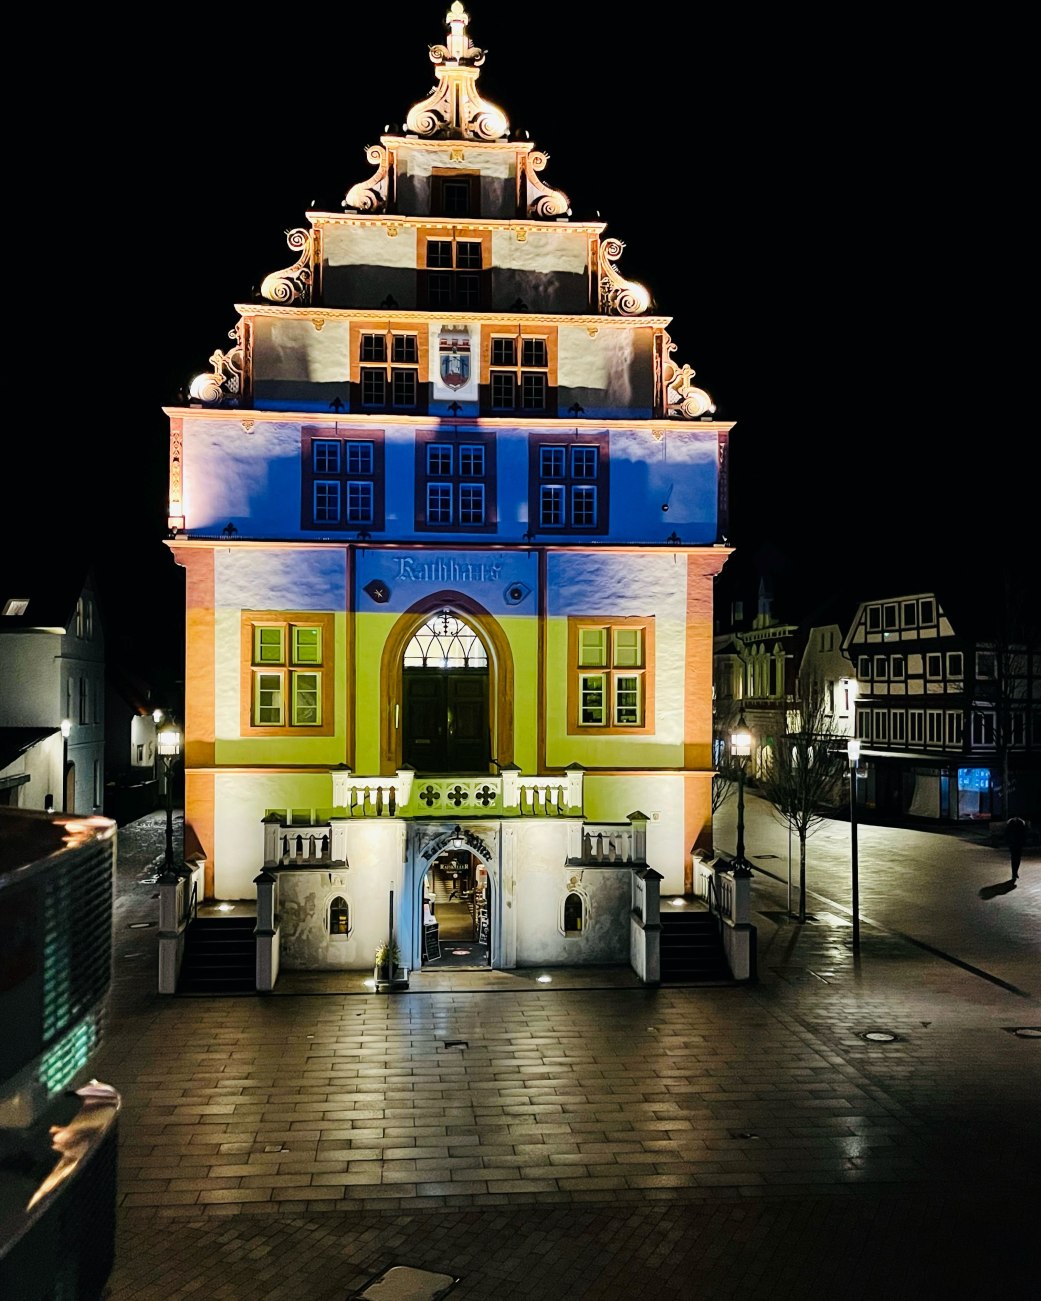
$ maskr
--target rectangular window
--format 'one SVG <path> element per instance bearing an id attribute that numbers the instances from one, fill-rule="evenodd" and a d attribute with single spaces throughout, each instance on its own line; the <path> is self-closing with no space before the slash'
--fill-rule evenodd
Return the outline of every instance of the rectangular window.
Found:
<path id="1" fill-rule="evenodd" d="M 427 522 L 433 524 L 450 524 L 452 520 L 452 485 L 443 483 L 427 483 Z"/>
<path id="2" fill-rule="evenodd" d="M 78 638 L 82 638 L 84 634 L 84 620 L 83 599 L 81 598 L 76 602 L 75 615 L 75 634 Z"/>
<path id="3" fill-rule="evenodd" d="M 328 523 L 337 523 L 340 518 L 340 484 L 338 480 L 319 480 L 315 479 L 313 487 L 314 494 L 313 507 L 313 517 L 317 522 Z"/>
<path id="4" fill-rule="evenodd" d="M 517 340 L 513 337 L 493 337 L 491 341 L 491 365 L 496 366 L 516 366 Z"/>
<path id="5" fill-rule="evenodd" d="M 919 624 L 923 626 L 935 623 L 935 603 L 932 599 L 924 598 L 918 604 Z"/>
<path id="6" fill-rule="evenodd" d="M 921 745 L 924 741 L 924 712 L 920 710 L 908 710 L 908 738 L 911 745 Z"/>
<path id="7" fill-rule="evenodd" d="M 890 658 L 890 676 L 892 680 L 904 680 L 905 676 L 905 660 L 903 655 L 895 655 Z"/>
<path id="8" fill-rule="evenodd" d="M 897 629 L 897 605 L 894 603 L 887 603 L 883 608 L 883 625 L 886 630 Z"/>
<path id="9" fill-rule="evenodd" d="M 363 333 L 361 337 L 360 358 L 362 362 L 386 362 L 387 339 L 385 334 L 379 334 Z"/>
<path id="10" fill-rule="evenodd" d="M 857 737 L 863 741 L 870 742 L 871 738 L 871 710 L 867 708 L 862 708 L 858 707 L 856 711 L 856 727 Z"/>
<path id="11" fill-rule="evenodd" d="M 358 392 L 351 398 L 366 409 L 416 410 L 419 403 L 420 366 L 424 363 L 418 334 L 389 331 L 363 331 L 360 335 L 357 378 Z"/>
<path id="12" fill-rule="evenodd" d="M 961 746 L 963 739 L 963 716 L 961 712 L 952 710 L 946 712 L 946 743 L 948 747 Z"/>
<path id="13" fill-rule="evenodd" d="M 344 444 L 345 466 L 346 473 L 353 476 L 362 475 L 372 475 L 374 471 L 374 447 L 371 442 L 361 441 L 351 441 Z"/>
<path id="14" fill-rule="evenodd" d="M 392 374 L 392 406 L 397 409 L 414 409 L 417 403 L 417 371 L 411 370 L 393 369 Z"/>
<path id="15" fill-rule="evenodd" d="M 888 739 L 888 713 L 884 710 L 877 709 L 873 711 L 873 726 L 874 738 L 876 742 L 886 742 Z"/>
<path id="16" fill-rule="evenodd" d="M 88 681 L 86 677 L 79 678 L 79 721 L 81 725 L 86 725 L 90 722 L 89 714 Z"/>
<path id="17" fill-rule="evenodd" d="M 560 527 L 565 523 L 564 514 L 564 487 L 555 485 L 543 485 L 540 492 L 540 509 L 539 513 L 540 525 L 544 527 Z"/>
<path id="18" fill-rule="evenodd" d="M 888 675 L 888 664 L 887 657 L 883 656 L 874 656 L 874 678 L 885 680 Z"/>
<path id="19" fill-rule="evenodd" d="M 493 410 L 514 410 L 516 405 L 515 395 L 516 387 L 516 378 L 511 372 L 491 372 L 491 404 Z"/>
<path id="20" fill-rule="evenodd" d="M 433 476 L 451 475 L 453 470 L 453 446 L 442 444 L 430 444 L 427 448 L 427 474 Z"/>
<path id="21" fill-rule="evenodd" d="M 315 474 L 334 475 L 340 473 L 340 460 L 341 442 L 332 440 L 316 440 L 312 444 L 313 467 Z"/>
<path id="22" fill-rule="evenodd" d="M 522 372 L 521 379 L 522 383 L 521 408 L 527 411 L 542 411 L 546 409 L 547 381 L 545 374 L 529 372 Z"/>
<path id="23" fill-rule="evenodd" d="M 653 676 L 651 672 L 653 624 L 652 620 L 593 621 L 571 618 L 569 622 L 569 657 L 572 667 L 571 684 L 569 688 L 569 730 L 573 732 L 588 728 L 599 728 L 620 733 L 652 730 Z"/>
<path id="24" fill-rule="evenodd" d="M 547 411 L 549 402 L 550 364 L 550 350 L 547 338 L 518 332 L 517 335 L 491 337 L 488 359 L 488 399 L 492 411 Z"/>
<path id="25" fill-rule="evenodd" d="M 392 362 L 401 364 L 406 363 L 417 364 L 419 360 L 418 347 L 418 337 L 413 334 L 392 334 L 392 351 L 391 358 Z"/>
<path id="26" fill-rule="evenodd" d="M 591 527 L 596 525 L 596 488 L 574 486 L 572 490 L 572 523 L 574 527 Z"/>
<path id="27" fill-rule="evenodd" d="M 890 738 L 892 743 L 902 744 L 906 744 L 906 716 L 903 710 L 897 710 L 890 713 L 890 729 L 891 733 Z"/>
<path id="28" fill-rule="evenodd" d="M 383 408 L 386 404 L 386 397 L 387 381 L 385 371 L 363 368 L 361 372 L 361 382 L 362 404 L 367 407 L 376 407 Z"/>
<path id="29" fill-rule="evenodd" d="M 917 623 L 917 601 L 905 601 L 902 606 L 902 622 L 904 627 L 914 627 Z"/>
<path id="30" fill-rule="evenodd" d="M 862 681 L 869 682 L 872 676 L 871 669 L 871 657 L 864 655 L 858 656 L 857 673 L 858 678 Z"/>
<path id="31" fill-rule="evenodd" d="M 462 484 L 459 490 L 459 519 L 461 525 L 475 525 L 482 524 L 484 520 L 484 486 L 480 484 Z"/>
<path id="32" fill-rule="evenodd" d="M 960 679 L 964 677 L 964 662 L 963 653 L 959 651 L 957 652 L 948 652 L 947 657 L 947 675 L 949 679 Z"/>
<path id="33" fill-rule="evenodd" d="M 466 477 L 482 477 L 485 472 L 485 458 L 483 445 L 461 445 L 459 449 L 459 474 Z"/>
<path id="34" fill-rule="evenodd" d="M 257 612 L 242 613 L 242 646 L 243 650 L 241 723 L 244 735 L 252 729 L 317 729 L 324 735 L 332 735 L 332 682 L 322 672 L 333 634 L 333 615 L 276 613 L 258 618 Z"/>
<path id="35" fill-rule="evenodd" d="M 868 631 L 877 631 L 881 630 L 881 607 L 876 605 L 867 607 L 867 625 Z"/>
<path id="36" fill-rule="evenodd" d="M 938 653 L 931 653 L 926 655 L 926 678 L 929 680 L 939 680 L 943 678 L 942 665 L 943 661 L 942 656 Z"/>
<path id="37" fill-rule="evenodd" d="M 996 654 L 991 651 L 976 651 L 976 676 L 980 679 L 994 679 L 997 674 Z"/>
<path id="38" fill-rule="evenodd" d="M 995 725 L 995 715 L 990 711 L 974 712 L 972 719 L 972 742 L 974 746 L 983 746 L 990 747 L 994 745 Z"/>
<path id="39" fill-rule="evenodd" d="M 368 525 L 374 523 L 374 491 L 373 484 L 369 481 L 347 481 L 347 496 L 346 519 L 349 524 Z"/>
<path id="40" fill-rule="evenodd" d="M 566 449 L 562 446 L 541 446 L 539 450 L 539 473 L 541 478 L 563 479 L 565 475 Z"/>
<path id="41" fill-rule="evenodd" d="M 483 246 L 480 240 L 453 238 L 427 238 L 425 268 L 420 281 L 420 298 L 425 297 L 425 306 L 453 309 L 479 308 L 481 304 L 482 272 L 484 263 Z"/>
<path id="42" fill-rule="evenodd" d="M 944 716 L 941 710 L 926 710 L 926 744 L 931 745 L 942 745 L 944 740 Z"/>

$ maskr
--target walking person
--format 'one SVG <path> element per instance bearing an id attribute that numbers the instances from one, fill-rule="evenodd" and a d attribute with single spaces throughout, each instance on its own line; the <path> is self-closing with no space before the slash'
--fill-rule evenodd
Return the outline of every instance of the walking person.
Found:
<path id="1" fill-rule="evenodd" d="M 1014 816 L 1006 822 L 1006 842 L 1009 848 L 1012 878 L 1013 882 L 1017 882 L 1023 847 L 1026 839 L 1027 824 L 1022 817 Z"/>

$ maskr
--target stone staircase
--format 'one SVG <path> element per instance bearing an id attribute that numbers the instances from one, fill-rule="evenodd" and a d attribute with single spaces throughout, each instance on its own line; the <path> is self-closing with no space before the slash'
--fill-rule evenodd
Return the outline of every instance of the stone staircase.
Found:
<path id="1" fill-rule="evenodd" d="M 726 958 L 717 920 L 708 910 L 661 913 L 662 925 L 660 947 L 661 983 L 666 984 L 730 984 L 735 983 Z"/>
<path id="2" fill-rule="evenodd" d="M 256 992 L 256 921 L 255 917 L 233 918 L 199 916 L 190 922 L 185 932 L 185 947 L 177 988 L 177 994 L 204 995 L 224 995 Z"/>

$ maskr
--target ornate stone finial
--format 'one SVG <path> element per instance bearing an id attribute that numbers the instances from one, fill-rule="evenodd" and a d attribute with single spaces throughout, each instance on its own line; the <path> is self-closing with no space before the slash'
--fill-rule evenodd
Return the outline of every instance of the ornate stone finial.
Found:
<path id="1" fill-rule="evenodd" d="M 429 55 L 436 68 L 437 84 L 427 99 L 413 106 L 406 117 L 406 130 L 419 136 L 492 141 L 503 138 L 509 131 L 509 121 L 499 108 L 483 99 L 476 91 L 476 81 L 486 52 L 471 43 L 466 33 L 469 17 L 459 0 L 455 0 L 446 16 L 448 35 L 446 44 L 430 46 Z"/>
<path id="2" fill-rule="evenodd" d="M 299 300 L 305 303 L 309 302 L 312 279 L 311 259 L 312 243 L 311 234 L 305 229 L 299 228 L 286 232 L 289 249 L 301 249 L 301 255 L 293 266 L 267 275 L 261 284 L 261 296 L 269 301 L 287 305 Z"/>

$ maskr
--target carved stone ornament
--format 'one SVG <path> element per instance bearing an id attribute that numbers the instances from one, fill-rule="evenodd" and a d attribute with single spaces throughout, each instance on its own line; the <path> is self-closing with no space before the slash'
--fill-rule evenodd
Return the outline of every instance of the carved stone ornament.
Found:
<path id="1" fill-rule="evenodd" d="M 243 350 L 239 343 L 227 353 L 218 350 L 208 358 L 213 369 L 212 373 L 198 375 L 191 382 L 189 389 L 189 398 L 208 406 L 236 406 L 241 387 L 243 368 Z M 238 339 L 237 329 L 229 332 L 229 338 Z"/>
<path id="2" fill-rule="evenodd" d="M 406 118 L 406 130 L 419 136 L 494 141 L 504 138 L 509 132 L 508 119 L 498 107 L 483 99 L 476 91 L 476 82 L 486 53 L 471 43 L 466 33 L 469 17 L 459 0 L 455 0 L 446 16 L 448 35 L 446 44 L 430 46 L 429 55 L 436 68 L 437 83 L 428 97 L 411 108 Z"/>
<path id="3" fill-rule="evenodd" d="M 289 248 L 302 250 L 299 259 L 289 268 L 271 273 L 263 279 L 260 295 L 266 300 L 285 305 L 297 302 L 309 303 L 313 276 L 311 265 L 312 241 L 311 234 L 307 229 L 298 228 L 286 232 Z"/>
<path id="4" fill-rule="evenodd" d="M 366 153 L 367 160 L 378 168 L 375 173 L 367 182 L 357 183 L 349 189 L 340 206 L 358 211 L 375 212 L 383 211 L 386 206 L 388 181 L 390 166 L 390 156 L 387 150 L 378 144 L 367 148 Z"/>
<path id="5" fill-rule="evenodd" d="M 600 306 L 602 312 L 627 316 L 643 314 L 650 307 L 651 299 L 649 292 L 640 284 L 624 280 L 618 273 L 613 263 L 621 254 L 625 246 L 620 240 L 612 238 L 603 241 L 600 246 L 599 261 Z"/>
<path id="6" fill-rule="evenodd" d="M 560 191 L 548 188 L 535 174 L 543 170 L 548 160 L 548 155 L 538 151 L 533 151 L 524 156 L 524 169 L 528 190 L 527 210 L 529 215 L 541 218 L 550 218 L 572 214 L 567 195 Z"/>
<path id="7" fill-rule="evenodd" d="M 696 372 L 689 365 L 678 368 L 669 356 L 676 351 L 676 345 L 665 331 L 664 336 L 664 351 L 663 378 L 668 416 L 678 418 L 695 419 L 706 413 L 715 413 L 716 407 L 708 393 L 690 383 Z"/>

